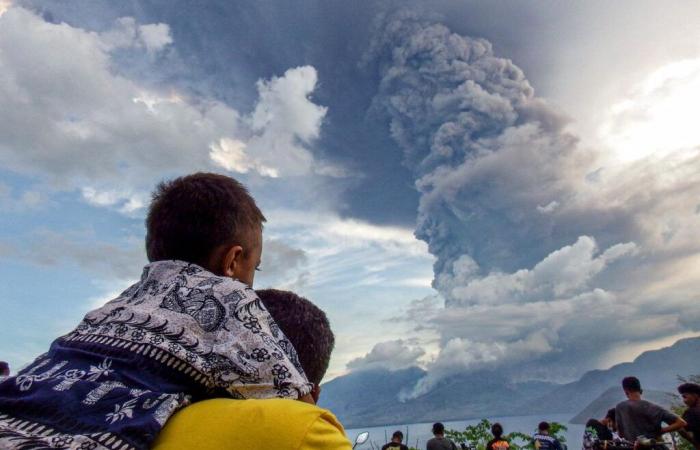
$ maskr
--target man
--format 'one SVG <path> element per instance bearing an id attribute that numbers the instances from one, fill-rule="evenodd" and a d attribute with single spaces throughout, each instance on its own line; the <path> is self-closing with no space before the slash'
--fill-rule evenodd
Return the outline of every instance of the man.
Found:
<path id="1" fill-rule="evenodd" d="M 550 424 L 544 421 L 539 423 L 538 427 L 538 431 L 533 437 L 534 441 L 536 450 L 562 450 L 562 446 L 558 440 L 552 436 L 549 435 L 550 428 Z"/>
<path id="2" fill-rule="evenodd" d="M 687 423 L 684 429 L 679 430 L 680 434 L 693 445 L 696 450 L 700 450 L 700 385 L 693 383 L 683 383 L 678 388 L 678 392 L 680 393 L 687 408 L 682 417 Z"/>
<path id="3" fill-rule="evenodd" d="M 657 405 L 642 399 L 642 390 L 640 380 L 631 376 L 622 379 L 622 388 L 628 400 L 619 403 L 615 409 L 615 417 L 619 435 L 628 441 L 634 442 L 640 437 L 650 438 L 660 440 L 662 434 L 676 431 L 686 426 L 686 422 L 676 415 Z M 662 427 L 662 423 L 667 423 L 666 427 Z"/>
<path id="4" fill-rule="evenodd" d="M 615 428 L 615 408 L 608 410 L 605 417 L 599 420 L 592 418 L 586 423 L 583 439 L 583 449 L 586 450 L 592 449 L 596 447 L 596 445 L 604 441 L 612 441 L 614 436 L 612 432 Z"/>
<path id="5" fill-rule="evenodd" d="M 266 449 L 325 450 L 351 450 L 351 445 L 345 436 L 344 429 L 331 412 L 301 401 L 288 399 L 242 400 L 225 399 L 221 398 L 196 403 L 175 414 L 166 424 L 156 441 L 153 450 L 174 450 L 187 449 L 210 450 L 262 450 Z M 334 344 L 334 337 L 325 314 L 308 300 L 289 292 L 268 289 L 257 291 L 258 296 L 292 346 L 298 350 L 299 361 L 308 379 L 313 385 L 311 395 L 316 403 L 320 394 L 320 383 L 327 369 Z M 272 361 L 277 357 L 261 350 L 250 353 L 252 357 Z M 279 372 L 278 377 L 284 378 L 284 374 Z"/>
<path id="6" fill-rule="evenodd" d="M 456 445 L 450 440 L 444 437 L 444 425 L 439 422 L 433 424 L 432 431 L 435 437 L 427 441 L 426 450 L 457 450 Z"/>
<path id="7" fill-rule="evenodd" d="M 408 447 L 402 443 L 403 437 L 403 433 L 397 429 L 393 434 L 390 442 L 384 445 L 381 450 L 408 450 Z"/>

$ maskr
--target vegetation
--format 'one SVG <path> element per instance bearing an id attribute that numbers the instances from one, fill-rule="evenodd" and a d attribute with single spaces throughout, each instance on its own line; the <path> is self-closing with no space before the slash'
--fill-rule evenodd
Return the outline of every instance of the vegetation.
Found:
<path id="1" fill-rule="evenodd" d="M 467 426 L 464 431 L 446 430 L 445 435 L 459 445 L 463 444 L 468 447 L 478 450 L 485 450 L 487 444 L 493 437 L 491 430 L 492 423 L 486 419 L 482 419 L 478 424 Z M 534 442 L 531 435 L 517 431 L 502 436 L 509 442 L 511 450 L 535 450 Z M 558 439 L 561 443 L 565 443 L 566 439 L 564 433 L 568 428 L 564 425 L 553 421 L 550 425 L 550 435 Z"/>

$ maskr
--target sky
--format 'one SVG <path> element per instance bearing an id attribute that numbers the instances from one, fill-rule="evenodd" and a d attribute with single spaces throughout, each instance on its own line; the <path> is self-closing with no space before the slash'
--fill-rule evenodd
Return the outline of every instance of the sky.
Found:
<path id="1" fill-rule="evenodd" d="M 0 284 L 0 356 L 16 370 L 44 351 L 54 338 L 71 330 L 83 316 L 136 281 L 145 262 L 144 219 L 151 191 L 159 181 L 197 171 L 216 171 L 246 183 L 267 218 L 262 267 L 254 286 L 292 289 L 326 310 L 337 339 L 327 379 L 353 371 L 421 365 L 428 374 L 407 392 L 408 397 L 425 394 L 447 376 L 483 369 L 502 368 L 519 380 L 569 381 L 594 368 L 605 368 L 684 337 L 700 335 L 700 310 L 697 306 L 700 273 L 700 145 L 700 9 L 695 1 L 663 2 L 639 1 L 565 3 L 484 1 L 241 1 L 0 1 Z"/>

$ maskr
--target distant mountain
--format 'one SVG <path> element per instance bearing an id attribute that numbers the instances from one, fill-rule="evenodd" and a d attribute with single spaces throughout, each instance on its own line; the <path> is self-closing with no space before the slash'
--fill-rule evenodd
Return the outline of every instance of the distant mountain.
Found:
<path id="1" fill-rule="evenodd" d="M 673 392 L 678 384 L 677 375 L 686 376 L 700 372 L 700 338 L 689 338 L 678 341 L 670 347 L 644 352 L 632 362 L 619 364 L 605 370 L 595 370 L 587 372 L 577 381 L 560 386 L 539 398 L 531 405 L 530 414 L 547 413 L 576 413 L 580 411 L 611 387 L 616 387 L 621 390 L 620 383 L 625 376 L 633 375 L 639 378 L 645 391 L 656 390 L 666 392 Z"/>
<path id="2" fill-rule="evenodd" d="M 625 395 L 620 387 L 611 387 L 604 392 L 569 421 L 573 424 L 585 424 L 591 418 L 599 419 L 604 417 L 607 411 L 612 408 L 618 403 L 626 399 Z M 644 390 L 643 397 L 644 399 L 662 406 L 668 408 L 672 401 L 671 395 L 667 392 L 651 390 Z"/>
<path id="3" fill-rule="evenodd" d="M 415 367 L 398 371 L 381 370 L 361 371 L 337 378 L 323 385 L 320 406 L 327 408 L 334 412 L 346 427 L 353 427 L 411 423 L 439 420 L 452 420 L 481 417 L 493 415 L 513 415 L 515 405 L 540 396 L 552 390 L 556 386 L 550 383 L 535 381 L 515 384 L 508 381 L 506 376 L 496 372 L 480 372 L 455 376 L 442 381 L 428 394 L 402 403 L 397 400 L 401 389 L 412 387 L 426 373 L 421 369 Z"/>
<path id="4" fill-rule="evenodd" d="M 582 414 L 595 417 L 621 398 L 620 380 L 625 376 L 634 375 L 639 377 L 646 392 L 655 391 L 672 392 L 677 384 L 677 375 L 688 375 L 700 372 L 700 338 L 692 338 L 679 341 L 669 347 L 644 353 L 630 363 L 619 364 L 606 370 L 589 371 L 578 381 L 562 385 L 537 381 L 514 383 L 510 381 L 507 374 L 496 371 L 483 371 L 457 375 L 442 381 L 428 394 L 402 403 L 397 400 L 401 390 L 411 388 L 426 372 L 416 367 L 397 371 L 381 370 L 358 371 L 337 378 L 323 385 L 320 406 L 332 410 L 346 427 L 372 426 L 500 416 L 561 413 Z M 589 405 L 600 397 L 600 404 Z"/>

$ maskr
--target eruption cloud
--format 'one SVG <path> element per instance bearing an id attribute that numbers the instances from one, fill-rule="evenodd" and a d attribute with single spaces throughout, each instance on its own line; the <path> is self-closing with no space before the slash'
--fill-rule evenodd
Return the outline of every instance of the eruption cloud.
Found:
<path id="1" fill-rule="evenodd" d="M 614 260 L 637 253 L 636 244 L 608 239 L 609 248 L 599 252 L 597 238 L 586 235 L 583 225 L 575 226 L 569 216 L 577 195 L 578 185 L 586 180 L 586 170 L 593 162 L 592 154 L 579 150 L 576 137 L 566 131 L 566 118 L 537 96 L 521 70 L 512 61 L 495 56 L 489 41 L 454 34 L 446 27 L 408 12 L 383 17 L 365 61 L 380 73 L 381 79 L 373 107 L 387 114 L 392 137 L 404 152 L 404 162 L 415 174 L 420 200 L 415 236 L 428 243 L 430 252 L 436 256 L 433 285 L 445 299 L 445 308 L 429 320 L 441 338 L 441 351 L 428 366 L 428 375 L 411 390 L 402 393 L 403 401 L 429 392 L 441 379 L 456 373 L 526 360 L 560 350 L 561 328 L 586 308 L 612 305 L 614 295 L 594 286 L 595 278 Z M 487 322 L 490 314 L 500 314 L 503 322 L 514 322 L 498 332 L 480 330 L 468 317 L 479 317 Z M 537 327 L 555 316 L 556 322 L 544 330 Z M 522 305 L 530 303 L 535 314 L 524 312 Z"/>

